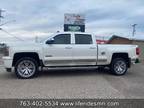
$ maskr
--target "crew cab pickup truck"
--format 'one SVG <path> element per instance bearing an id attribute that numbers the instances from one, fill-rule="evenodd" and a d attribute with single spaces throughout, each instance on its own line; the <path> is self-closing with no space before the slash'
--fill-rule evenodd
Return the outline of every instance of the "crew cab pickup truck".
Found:
<path id="1" fill-rule="evenodd" d="M 112 73 L 116 75 L 124 75 L 127 71 L 128 68 L 130 68 L 131 64 L 135 64 L 136 60 L 138 59 L 139 53 L 139 49 L 137 45 L 121 45 L 101 44 L 97 44 L 95 35 L 91 34 L 92 33 L 71 32 L 63 32 L 61 33 L 56 33 L 48 37 L 42 41 L 38 43 L 23 43 L 7 45 L 7 46 L 4 58 L 3 56 L 4 64 L 4 65 L 7 71 L 11 71 L 14 70 L 18 78 L 23 78 L 25 79 L 34 77 L 43 67 L 48 67 L 52 68 L 61 67 L 77 67 L 100 66 L 109 67 Z"/>

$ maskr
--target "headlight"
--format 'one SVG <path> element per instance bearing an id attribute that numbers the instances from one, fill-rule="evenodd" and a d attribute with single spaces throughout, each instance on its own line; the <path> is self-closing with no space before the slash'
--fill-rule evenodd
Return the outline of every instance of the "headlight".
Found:
<path id="1" fill-rule="evenodd" d="M 9 56 L 9 46 L 5 46 L 4 51 L 4 56 Z"/>

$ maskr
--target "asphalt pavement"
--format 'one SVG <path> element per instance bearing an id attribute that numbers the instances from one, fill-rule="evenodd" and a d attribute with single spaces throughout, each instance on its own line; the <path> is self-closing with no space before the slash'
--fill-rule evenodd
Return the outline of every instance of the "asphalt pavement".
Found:
<path id="1" fill-rule="evenodd" d="M 71 99 L 72 98 L 117 98 L 124 99 L 126 98 L 131 99 L 136 98 L 141 99 L 139 98 L 144 98 L 144 64 L 140 63 L 142 64 L 137 64 L 133 66 L 129 69 L 127 74 L 123 76 L 115 76 L 110 74 L 109 70 L 88 69 L 74 70 L 51 70 L 45 71 L 40 73 L 38 77 L 31 79 L 24 80 L 20 79 L 17 78 L 13 72 L 11 73 L 6 72 L 2 65 L 1 67 L 0 65 L 0 97 L 1 99 L 6 98 L 4 99 L 11 98 L 56 98 L 60 99 L 65 98 Z"/>

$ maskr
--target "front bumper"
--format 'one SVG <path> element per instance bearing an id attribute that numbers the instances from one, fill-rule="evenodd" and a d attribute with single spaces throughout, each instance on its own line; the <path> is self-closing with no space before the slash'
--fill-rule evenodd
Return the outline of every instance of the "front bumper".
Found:
<path id="1" fill-rule="evenodd" d="M 5 56 L 2 58 L 4 62 L 4 67 L 7 68 L 12 68 L 12 58 L 7 56 Z"/>

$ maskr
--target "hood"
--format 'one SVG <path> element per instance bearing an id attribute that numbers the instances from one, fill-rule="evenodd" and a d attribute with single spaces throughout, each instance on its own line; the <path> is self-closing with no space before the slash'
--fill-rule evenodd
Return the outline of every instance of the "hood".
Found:
<path id="1" fill-rule="evenodd" d="M 31 42 L 27 42 L 23 41 L 25 42 L 10 42 L 4 43 L 8 46 L 13 47 L 17 46 L 15 47 L 24 46 L 39 46 L 41 44 L 39 43 Z"/>

